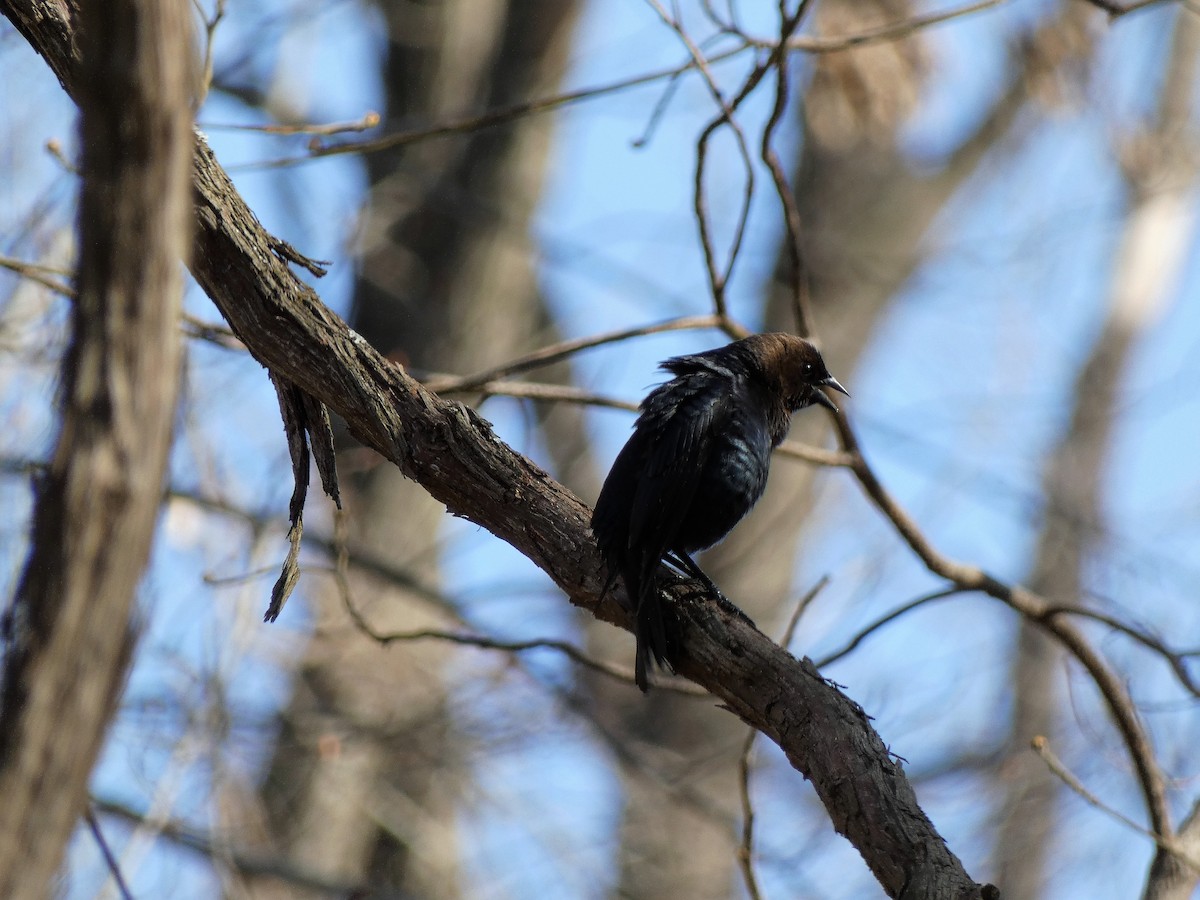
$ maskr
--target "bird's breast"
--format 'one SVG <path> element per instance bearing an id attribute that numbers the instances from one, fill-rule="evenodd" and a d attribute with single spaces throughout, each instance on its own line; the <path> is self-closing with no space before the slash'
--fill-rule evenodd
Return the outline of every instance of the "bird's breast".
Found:
<path id="1" fill-rule="evenodd" d="M 705 548 L 721 540 L 750 510 L 762 495 L 766 484 L 769 465 L 770 439 L 765 428 L 732 429 L 717 441 L 700 475 L 690 515 L 685 523 L 681 536 L 688 552 Z"/>

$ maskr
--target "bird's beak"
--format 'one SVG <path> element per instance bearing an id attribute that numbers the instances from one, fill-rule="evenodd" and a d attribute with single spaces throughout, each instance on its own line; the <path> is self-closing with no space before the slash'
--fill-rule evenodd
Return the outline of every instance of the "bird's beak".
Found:
<path id="1" fill-rule="evenodd" d="M 825 407 L 835 414 L 839 412 L 838 408 L 828 396 L 818 387 L 813 387 L 811 393 L 813 402 Z"/>
<path id="2" fill-rule="evenodd" d="M 848 396 L 848 392 L 834 377 L 830 376 L 821 381 L 818 387 L 814 387 L 813 392 L 813 398 L 815 402 L 827 408 L 835 414 L 839 412 L 838 408 L 833 402 L 820 388 L 820 386 L 830 387 Z"/>
<path id="3" fill-rule="evenodd" d="M 848 391 L 833 377 L 829 376 L 820 383 L 823 385 L 832 388 L 849 397 L 850 395 Z"/>

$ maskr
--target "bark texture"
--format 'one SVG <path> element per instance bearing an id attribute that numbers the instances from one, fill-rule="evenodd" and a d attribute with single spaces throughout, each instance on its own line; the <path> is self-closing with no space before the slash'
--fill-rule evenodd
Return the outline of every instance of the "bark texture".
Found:
<path id="1" fill-rule="evenodd" d="M 80 254 L 71 341 L 64 362 L 62 427 L 49 469 L 38 488 L 31 550 L 10 616 L 0 716 L 0 897 L 48 897 L 69 838 L 86 804 L 88 780 L 121 690 L 135 640 L 130 621 L 135 590 L 148 558 L 169 446 L 179 385 L 182 260 L 189 251 L 192 74 L 189 5 L 183 0 L 115 0 L 89 4 L 79 15 L 79 56 L 68 64 L 78 77 L 77 101 L 81 107 L 82 191 L 79 216 Z M 46 10 L 31 9 L 60 39 L 70 32 Z"/>

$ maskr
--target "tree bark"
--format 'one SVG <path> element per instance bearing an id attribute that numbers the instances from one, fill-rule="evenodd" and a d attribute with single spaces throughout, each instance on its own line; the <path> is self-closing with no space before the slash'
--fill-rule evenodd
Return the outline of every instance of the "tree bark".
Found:
<path id="1" fill-rule="evenodd" d="M 47 897 L 71 833 L 87 802 L 88 779 L 118 699 L 135 642 L 130 620 L 135 589 L 148 559 L 169 447 L 179 384 L 182 259 L 189 251 L 192 75 L 190 9 L 185 0 L 114 0 L 88 4 L 79 14 L 78 100 L 81 110 L 82 184 L 79 218 L 80 254 L 71 341 L 64 361 L 62 425 L 50 466 L 38 489 L 31 548 L 7 626 L 8 643 L 0 711 L 0 897 Z"/>

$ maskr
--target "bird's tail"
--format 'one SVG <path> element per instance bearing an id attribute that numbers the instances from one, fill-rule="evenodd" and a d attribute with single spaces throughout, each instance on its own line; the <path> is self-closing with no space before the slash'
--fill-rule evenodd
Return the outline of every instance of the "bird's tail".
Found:
<path id="1" fill-rule="evenodd" d="M 638 603 L 635 627 L 636 646 L 635 667 L 635 682 L 643 693 L 648 691 L 648 671 L 656 666 L 668 672 L 674 671 L 671 661 L 678 647 L 677 624 L 671 617 L 666 605 L 655 586 L 651 584 L 648 590 L 643 591 Z"/>

